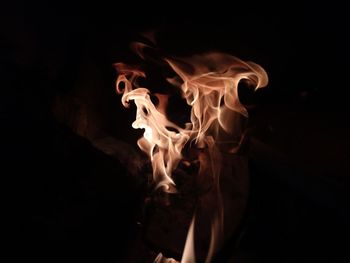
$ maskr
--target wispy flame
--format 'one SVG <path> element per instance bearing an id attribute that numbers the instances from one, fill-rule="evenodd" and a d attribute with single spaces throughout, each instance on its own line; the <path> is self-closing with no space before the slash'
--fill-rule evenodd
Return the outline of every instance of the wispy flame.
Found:
<path id="1" fill-rule="evenodd" d="M 128 66 L 119 63 L 115 65 L 120 74 L 117 81 L 117 92 L 123 93 L 122 100 L 123 105 L 127 107 L 132 99 L 137 106 L 136 119 L 132 124 L 132 128 L 145 130 L 143 138 L 138 140 L 138 145 L 144 152 L 148 154 L 151 159 L 153 171 L 153 179 L 157 183 L 157 187 L 163 187 L 166 192 L 175 192 L 175 184 L 171 177 L 171 173 L 176 167 L 181 159 L 181 152 L 184 146 L 189 139 L 188 130 L 179 127 L 168 120 L 165 114 L 164 103 L 165 97 L 158 95 L 159 103 L 157 107 L 152 103 L 149 90 L 141 87 L 133 89 L 134 81 L 139 77 L 147 77 L 142 71 L 130 71 Z M 179 132 L 169 130 L 170 127 Z"/>
<path id="2" fill-rule="evenodd" d="M 238 85 L 240 81 L 244 79 L 257 89 L 266 85 L 268 79 L 265 71 L 258 65 L 252 62 L 244 62 L 235 57 L 221 53 L 208 53 L 200 56 L 199 55 L 184 59 L 165 59 L 183 81 L 180 87 L 188 104 L 192 106 L 191 118 L 192 128 L 192 134 L 196 136 L 196 140 L 199 144 L 208 136 L 212 136 L 216 138 L 219 126 L 227 133 L 232 133 L 235 125 L 229 120 L 235 112 L 241 114 L 247 117 L 248 113 L 239 101 L 238 92 Z"/>
<path id="3" fill-rule="evenodd" d="M 138 80 L 142 78 L 147 78 L 146 72 L 140 68 L 120 63 L 114 64 L 119 74 L 116 84 L 117 93 L 123 94 L 122 102 L 125 107 L 129 106 L 130 101 L 134 101 L 137 108 L 136 119 L 131 126 L 136 129 L 144 129 L 144 135 L 138 142 L 139 147 L 150 156 L 153 170 L 153 179 L 157 186 L 167 192 L 172 193 L 176 192 L 176 185 L 172 178 L 172 173 L 177 167 L 182 158 L 182 150 L 188 142 L 194 143 L 199 148 L 206 148 L 209 156 L 204 158 L 198 157 L 201 165 L 200 172 L 206 176 L 212 176 L 214 184 L 213 192 L 219 208 L 212 216 L 212 238 L 206 262 L 210 261 L 218 244 L 218 232 L 222 227 L 223 213 L 220 199 L 219 178 L 221 169 L 220 164 L 220 145 L 224 143 L 230 146 L 226 151 L 233 153 L 239 145 L 239 141 L 241 134 L 237 128 L 237 116 L 248 116 L 247 111 L 239 101 L 238 92 L 238 86 L 242 79 L 255 89 L 266 86 L 268 82 L 267 74 L 262 67 L 252 62 L 245 62 L 233 56 L 217 52 L 213 52 L 186 58 L 160 57 L 161 62 L 168 66 L 176 73 L 175 77 L 166 79 L 169 83 L 179 88 L 183 97 L 191 108 L 191 122 L 186 124 L 184 128 L 170 121 L 166 115 L 167 95 L 154 94 L 160 102 L 156 105 L 152 102 L 150 91 L 145 87 L 140 86 Z M 143 51 L 146 45 L 134 43 L 132 49 L 143 59 L 147 58 Z M 183 262 L 187 262 L 186 258 L 191 258 L 190 254 L 194 254 L 193 246 L 186 245 L 183 257 Z M 194 218 L 188 234 L 193 236 Z M 185 243 L 191 244 L 192 240 Z"/>

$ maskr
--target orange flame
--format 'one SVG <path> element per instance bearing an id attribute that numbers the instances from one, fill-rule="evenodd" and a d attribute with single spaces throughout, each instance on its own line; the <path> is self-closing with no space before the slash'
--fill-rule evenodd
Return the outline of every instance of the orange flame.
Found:
<path id="1" fill-rule="evenodd" d="M 154 181 L 157 182 L 157 187 L 163 187 L 166 192 L 172 193 L 176 192 L 175 184 L 171 177 L 171 173 L 176 167 L 181 159 L 181 151 L 189 138 L 187 130 L 182 129 L 170 121 L 166 118 L 164 109 L 165 105 L 164 97 L 158 96 L 160 102 L 157 108 L 151 100 L 149 90 L 142 88 L 133 89 L 133 83 L 137 77 L 146 76 L 143 72 L 136 70 L 131 72 L 129 67 L 123 64 L 119 63 L 115 65 L 120 74 L 117 81 L 117 92 L 123 93 L 122 100 L 123 105 L 128 107 L 129 101 L 133 100 L 137 106 L 136 119 L 131 126 L 136 129 L 145 129 L 144 137 L 138 140 L 138 145 L 144 152 L 148 154 L 151 159 L 152 164 Z M 168 127 L 178 130 L 178 132 L 171 131 Z M 122 82 L 125 88 L 120 88 Z"/>
<path id="2" fill-rule="evenodd" d="M 134 101 L 137 107 L 136 118 L 132 125 L 133 128 L 145 130 L 142 138 L 138 140 L 139 147 L 150 157 L 153 170 L 153 179 L 156 183 L 156 188 L 160 188 L 169 193 L 176 193 L 176 185 L 172 178 L 172 173 L 182 159 L 182 151 L 187 142 L 193 142 L 200 148 L 207 148 L 209 157 L 199 157 L 201 168 L 199 173 L 212 176 L 214 184 L 213 197 L 218 203 L 216 210 L 211 217 L 212 225 L 211 229 L 212 235 L 206 262 L 210 261 L 220 241 L 220 235 L 223 225 L 223 211 L 219 186 L 220 166 L 220 144 L 230 145 L 224 149 L 229 152 L 234 153 L 239 146 L 241 134 L 237 120 L 239 116 L 249 117 L 247 111 L 239 101 L 238 92 L 238 85 L 243 79 L 255 89 L 266 86 L 268 82 L 267 74 L 262 67 L 252 62 L 245 62 L 233 56 L 222 53 L 213 52 L 186 58 L 175 58 L 169 57 L 161 58 L 162 63 L 167 65 L 176 73 L 175 77 L 166 79 L 169 83 L 179 88 L 183 97 L 191 107 L 191 123 L 187 123 L 183 128 L 168 120 L 166 115 L 167 99 L 165 95 L 155 94 L 160 102 L 156 105 L 152 102 L 149 89 L 138 85 L 138 79 L 147 77 L 145 72 L 139 68 L 120 63 L 114 64 L 119 74 L 116 84 L 117 93 L 123 94 L 122 102 L 125 107 L 129 106 L 130 101 Z M 182 262 L 194 262 L 194 227 L 195 219 L 193 218 L 185 246 Z M 143 49 L 149 46 L 135 42 L 132 46 L 134 51 L 143 59 L 147 59 Z M 155 262 L 176 262 L 174 261 L 165 261 L 165 257 L 160 254 Z"/>

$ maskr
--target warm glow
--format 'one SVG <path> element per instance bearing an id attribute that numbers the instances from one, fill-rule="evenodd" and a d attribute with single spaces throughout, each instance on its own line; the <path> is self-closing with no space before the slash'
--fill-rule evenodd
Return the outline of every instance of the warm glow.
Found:
<path id="1" fill-rule="evenodd" d="M 115 64 L 118 74 L 116 89 L 118 93 L 123 94 L 122 99 L 123 106 L 128 107 L 132 100 L 137 106 L 136 118 L 131 127 L 137 129 L 144 129 L 144 136 L 138 140 L 138 145 L 150 158 L 153 170 L 153 179 L 157 187 L 168 193 L 176 193 L 176 185 L 172 178 L 172 173 L 177 167 L 182 158 L 182 150 L 187 143 L 191 143 L 194 147 L 207 149 L 207 155 L 197 156 L 200 163 L 200 174 L 212 177 L 215 186 L 212 195 L 217 203 L 216 208 L 212 210 L 211 240 L 206 262 L 210 261 L 220 242 L 223 223 L 223 211 L 218 183 L 221 169 L 220 162 L 220 153 L 222 144 L 226 145 L 225 151 L 234 153 L 239 145 L 241 134 L 238 118 L 243 116 L 248 117 L 247 111 L 239 101 L 238 92 L 238 85 L 243 79 L 254 89 L 266 86 L 268 81 L 267 75 L 263 68 L 252 62 L 245 62 L 235 57 L 222 53 L 212 52 L 185 58 L 164 57 L 160 59 L 176 73 L 176 77 L 166 80 L 171 84 L 180 89 L 183 97 L 191 108 L 191 122 L 186 124 L 183 128 L 168 120 L 166 115 L 167 95 L 151 94 L 158 98 L 157 106 L 152 102 L 150 91 L 145 87 L 139 86 L 138 78 L 147 78 L 146 74 L 141 68 L 119 63 Z M 195 217 L 194 215 L 189 231 L 181 262 L 194 262 L 194 231 Z M 134 42 L 133 49 L 142 59 L 147 59 L 143 51 L 146 45 Z M 155 262 L 177 262 L 170 259 L 165 259 L 161 253 L 157 258 Z"/>

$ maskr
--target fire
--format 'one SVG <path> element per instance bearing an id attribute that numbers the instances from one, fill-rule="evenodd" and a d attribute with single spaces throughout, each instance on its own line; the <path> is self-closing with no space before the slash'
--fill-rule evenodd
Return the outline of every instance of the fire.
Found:
<path id="1" fill-rule="evenodd" d="M 150 90 L 140 85 L 138 80 L 149 77 L 141 67 L 127 65 L 123 63 L 114 64 L 118 74 L 116 85 L 117 92 L 122 95 L 122 103 L 127 108 L 132 100 L 137 107 L 136 118 L 131 127 L 137 129 L 144 129 L 143 137 L 138 140 L 138 145 L 150 158 L 153 170 L 153 180 L 158 188 L 168 193 L 176 193 L 176 185 L 172 177 L 172 173 L 183 158 L 183 150 L 186 144 L 197 148 L 204 149 L 203 153 L 198 155 L 200 166 L 199 175 L 203 177 L 211 177 L 213 186 L 211 191 L 205 198 L 217 204 L 211 206 L 199 208 L 201 212 L 209 214 L 211 225 L 211 239 L 207 256 L 206 263 L 210 261 L 222 240 L 223 218 L 223 207 L 221 199 L 219 180 L 222 170 L 220 158 L 222 152 L 233 153 L 238 149 L 242 134 L 240 125 L 238 120 L 243 117 L 248 117 L 247 111 L 239 101 L 238 92 L 238 85 L 243 80 L 250 86 L 256 89 L 266 86 L 268 82 L 267 74 L 262 67 L 252 62 L 245 62 L 233 56 L 217 52 L 212 52 L 185 58 L 164 57 L 156 58 L 174 71 L 176 77 L 166 78 L 167 82 L 180 90 L 183 97 L 191 108 L 190 122 L 181 127 L 167 118 L 166 110 L 168 95 L 151 94 Z M 181 262 L 195 262 L 194 243 L 194 228 L 196 220 L 194 215 L 188 234 L 183 255 Z M 133 49 L 141 59 L 147 59 L 144 49 L 149 47 L 143 44 L 133 43 Z M 161 254 L 157 257 L 156 262 L 177 262 L 166 258 Z M 151 95 L 158 97 L 158 103 L 153 103 Z"/>
<path id="2" fill-rule="evenodd" d="M 145 129 L 143 138 L 138 140 L 138 145 L 143 151 L 149 155 L 152 163 L 154 181 L 157 182 L 157 188 L 162 187 L 167 192 L 172 193 L 176 192 L 175 184 L 171 177 L 171 172 L 174 170 L 181 159 L 181 151 L 189 138 L 188 131 L 179 127 L 173 123 L 167 120 L 163 106 L 164 98 L 161 96 L 157 96 L 160 102 L 157 108 L 153 103 L 151 99 L 149 90 L 141 87 L 133 90 L 133 81 L 140 76 L 146 77 L 144 73 L 139 71 L 129 71 L 129 68 L 123 64 L 116 64 L 116 68 L 120 74 L 117 81 L 117 92 L 123 93 L 122 100 L 123 105 L 127 107 L 132 99 L 137 107 L 136 119 L 131 126 L 136 129 Z M 179 132 L 169 130 L 170 127 Z M 119 88 L 123 82 L 123 88 Z"/>

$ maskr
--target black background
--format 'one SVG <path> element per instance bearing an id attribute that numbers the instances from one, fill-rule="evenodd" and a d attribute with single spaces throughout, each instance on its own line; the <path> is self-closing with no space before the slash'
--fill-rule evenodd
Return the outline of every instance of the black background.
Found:
<path id="1" fill-rule="evenodd" d="M 114 93 L 115 72 L 111 64 L 132 59 L 128 45 L 141 32 L 153 29 L 160 31 L 158 45 L 169 54 L 184 55 L 211 50 L 220 50 L 260 64 L 266 69 L 270 79 L 269 88 L 256 92 L 255 99 L 258 108 L 251 112 L 251 125 L 257 138 L 286 155 L 288 160 L 306 172 L 300 177 L 316 176 L 304 190 L 322 205 L 316 212 L 299 212 L 314 206 L 303 199 L 290 207 L 281 202 L 287 214 L 279 215 L 288 221 L 308 222 L 286 229 L 301 228 L 296 234 L 283 239 L 289 249 L 258 255 L 268 257 L 275 253 L 277 262 L 301 259 L 302 251 L 295 244 L 306 238 L 302 247 L 308 252 L 308 243 L 317 243 L 318 249 L 310 250 L 309 256 L 331 262 L 342 250 L 341 233 L 345 232 L 344 215 L 337 216 L 343 209 L 343 197 L 329 201 L 332 210 L 325 210 L 322 197 L 332 195 L 332 185 L 340 183 L 343 188 L 349 177 L 348 73 L 347 16 L 345 9 L 335 4 L 292 5 L 288 4 L 268 6 L 262 5 L 243 6 L 236 2 L 204 4 L 196 7 L 185 3 L 166 3 L 156 4 L 84 2 L 53 1 L 49 3 L 10 3 L 1 8 L 1 65 L 1 156 L 5 178 L 15 179 L 14 189 L 7 198 L 19 215 L 15 215 L 14 255 L 26 258 L 40 258 L 47 262 L 68 260 L 103 262 L 122 262 L 131 241 L 140 194 L 127 176 L 122 166 L 92 147 L 88 141 L 78 136 L 51 116 L 51 105 L 55 96 L 69 96 L 79 93 L 90 106 L 97 132 L 92 135 L 98 137 L 106 134 L 133 144 L 140 134 L 129 128 L 134 115 L 120 106 L 120 97 Z M 260 237 L 273 233 L 273 219 L 276 207 L 272 207 L 257 225 L 257 243 L 246 243 L 254 252 L 261 242 L 265 251 L 278 243 L 274 235 L 267 241 Z M 260 183 L 282 193 L 285 186 L 271 177 Z M 293 184 L 305 185 L 303 179 L 299 182 L 287 183 L 287 189 L 293 189 L 284 195 L 288 201 L 294 195 Z M 276 202 L 281 196 L 267 195 L 261 190 L 267 204 Z M 272 227 L 271 232 L 259 231 L 267 226 Z M 311 231 L 312 220 L 319 222 Z M 321 177 L 326 178 L 326 183 L 318 183 Z M 294 206 L 300 207 L 298 216 Z M 333 215 L 326 219 L 324 213 Z"/>

